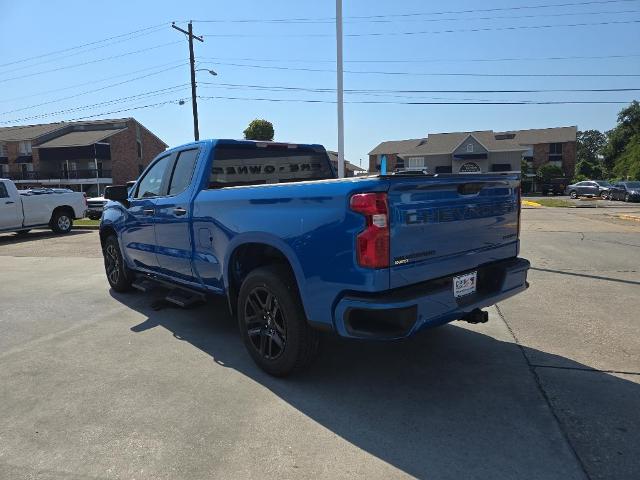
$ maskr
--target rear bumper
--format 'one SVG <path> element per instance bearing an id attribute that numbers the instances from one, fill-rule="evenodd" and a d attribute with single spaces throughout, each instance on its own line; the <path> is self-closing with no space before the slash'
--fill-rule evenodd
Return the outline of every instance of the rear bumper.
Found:
<path id="1" fill-rule="evenodd" d="M 476 293 L 460 298 L 455 298 L 453 294 L 452 279 L 463 272 L 390 291 L 371 294 L 347 293 L 337 303 L 334 309 L 334 323 L 336 331 L 342 336 L 354 338 L 383 339 L 395 339 L 407 337 L 423 329 L 438 326 L 461 318 L 475 309 L 487 307 L 523 291 L 528 289 L 527 274 L 530 264 L 528 260 L 520 258 L 511 259 L 485 264 L 473 269 L 478 271 L 478 289 Z"/>

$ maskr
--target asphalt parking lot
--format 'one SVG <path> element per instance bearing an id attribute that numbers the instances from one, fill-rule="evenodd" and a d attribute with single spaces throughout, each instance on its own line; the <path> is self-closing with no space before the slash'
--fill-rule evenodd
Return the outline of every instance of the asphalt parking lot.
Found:
<path id="1" fill-rule="evenodd" d="M 532 479 L 640 479 L 640 222 L 625 221 L 610 215 L 619 211 L 640 213 L 640 206 L 600 209 L 543 208 L 523 210 L 522 256 L 531 259 L 530 290 L 491 309 L 489 323 L 482 325 L 455 323 L 399 343 L 357 343 L 326 337 L 320 357 L 306 374 L 283 380 L 264 375 L 251 361 L 221 300 L 190 310 L 154 307 L 159 294 L 117 294 L 110 291 L 103 272 L 97 232 L 78 230 L 63 238 L 38 230 L 23 238 L 0 234 L 0 270 L 4 279 L 0 292 L 0 478 L 75 479 L 325 478 Z"/>

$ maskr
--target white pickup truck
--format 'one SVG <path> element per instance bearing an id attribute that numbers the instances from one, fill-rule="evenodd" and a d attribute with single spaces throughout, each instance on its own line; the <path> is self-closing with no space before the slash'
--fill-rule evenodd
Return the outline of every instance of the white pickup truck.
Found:
<path id="1" fill-rule="evenodd" d="M 71 230 L 74 219 L 82 218 L 87 208 L 86 201 L 82 193 L 72 192 L 44 192 L 28 191 L 22 192 L 18 191 L 14 183 L 10 180 L 0 178 L 0 232 L 10 232 L 14 231 L 23 234 L 27 233 L 30 229 L 38 227 L 49 227 L 56 233 L 67 233 Z"/>

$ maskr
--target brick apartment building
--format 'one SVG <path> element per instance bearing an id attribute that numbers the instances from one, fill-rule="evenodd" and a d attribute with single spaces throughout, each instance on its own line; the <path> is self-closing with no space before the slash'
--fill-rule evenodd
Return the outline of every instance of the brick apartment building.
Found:
<path id="1" fill-rule="evenodd" d="M 369 153 L 369 172 L 376 172 L 380 170 L 382 156 L 386 155 L 387 171 L 410 168 L 425 169 L 430 173 L 486 172 L 511 170 L 520 172 L 522 159 L 528 162 L 530 172 L 547 163 L 559 166 L 566 177 L 573 178 L 576 161 L 576 144 L 577 126 L 497 132 L 490 130 L 471 132 L 459 132 L 430 134 L 425 138 L 383 142 Z"/>
<path id="2" fill-rule="evenodd" d="M 133 118 L 79 122 L 65 122 L 0 128 L 0 177 L 12 179 L 19 188 L 46 187 L 63 187 L 86 192 L 90 196 L 101 194 L 106 186 L 113 184 L 122 184 L 137 177 L 153 158 L 167 148 L 167 144 Z"/>

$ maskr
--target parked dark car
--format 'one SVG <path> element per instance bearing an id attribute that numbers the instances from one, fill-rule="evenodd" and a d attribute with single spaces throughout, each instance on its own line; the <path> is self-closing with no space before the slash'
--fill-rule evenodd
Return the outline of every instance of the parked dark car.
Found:
<path id="1" fill-rule="evenodd" d="M 576 198 L 579 196 L 589 196 L 607 198 L 610 186 L 609 182 L 598 180 L 589 180 L 575 183 L 567 186 L 565 192 L 568 195 L 572 198 Z"/>
<path id="2" fill-rule="evenodd" d="M 565 191 L 565 187 L 570 181 L 566 178 L 552 178 L 545 181 L 542 185 L 542 194 L 545 196 L 550 193 L 554 195 L 562 195 Z"/>
<path id="3" fill-rule="evenodd" d="M 627 202 L 636 201 L 640 201 L 640 181 L 626 181 L 624 182 L 617 182 L 610 188 L 609 193 L 609 200 L 623 200 Z"/>

